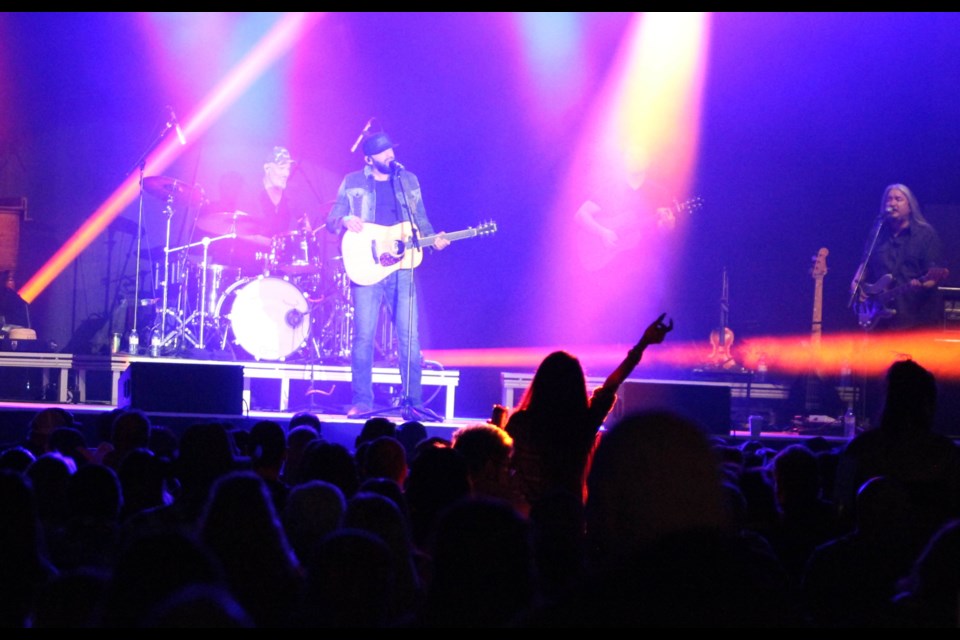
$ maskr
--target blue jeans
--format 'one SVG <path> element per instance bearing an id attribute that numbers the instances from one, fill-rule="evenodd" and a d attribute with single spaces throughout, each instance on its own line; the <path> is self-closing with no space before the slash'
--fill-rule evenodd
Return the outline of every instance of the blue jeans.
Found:
<path id="1" fill-rule="evenodd" d="M 351 359 L 353 404 L 373 407 L 372 369 L 374 357 L 374 342 L 381 304 L 385 304 L 397 334 L 399 351 L 399 369 L 405 393 L 403 403 L 419 408 L 422 403 L 422 390 L 421 386 L 422 366 L 418 330 L 416 296 L 412 272 L 405 268 L 389 275 L 381 281 L 372 285 L 363 286 L 351 284 L 354 308 L 354 332 Z"/>

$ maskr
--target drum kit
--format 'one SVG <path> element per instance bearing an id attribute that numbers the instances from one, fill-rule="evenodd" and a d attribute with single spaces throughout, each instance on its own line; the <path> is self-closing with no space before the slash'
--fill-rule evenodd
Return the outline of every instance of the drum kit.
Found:
<path id="1" fill-rule="evenodd" d="M 151 331 L 153 355 L 178 356 L 195 350 L 221 351 L 236 359 L 341 364 L 349 361 L 354 314 L 349 281 L 339 256 L 327 256 L 324 228 L 311 231 L 298 230 L 268 238 L 260 235 L 258 221 L 243 211 L 203 211 L 206 201 L 202 189 L 162 175 L 143 180 L 145 192 L 165 201 L 166 234 L 162 265 L 154 265 L 162 292 Z M 204 235 L 201 240 L 171 247 L 171 223 L 175 210 L 183 206 L 200 210 L 194 225 Z"/>

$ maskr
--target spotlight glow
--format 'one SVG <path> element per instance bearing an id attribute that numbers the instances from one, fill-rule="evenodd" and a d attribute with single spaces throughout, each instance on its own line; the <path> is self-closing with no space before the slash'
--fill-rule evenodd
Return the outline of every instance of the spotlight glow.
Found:
<path id="1" fill-rule="evenodd" d="M 291 13 L 284 15 L 253 49 L 207 96 L 182 127 L 186 140 L 191 143 L 210 127 L 225 109 L 229 106 L 274 62 L 289 51 L 323 14 L 315 13 Z M 130 175 L 29 280 L 23 286 L 17 293 L 30 304 L 92 241 L 139 195 L 139 175 L 135 173 Z M 180 145 L 176 135 L 168 135 L 148 157 L 144 165 L 144 175 L 159 175 L 187 148 Z"/>

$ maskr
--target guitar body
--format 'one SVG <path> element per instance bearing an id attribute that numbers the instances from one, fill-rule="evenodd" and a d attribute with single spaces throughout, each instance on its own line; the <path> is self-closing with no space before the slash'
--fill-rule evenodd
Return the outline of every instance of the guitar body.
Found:
<path id="1" fill-rule="evenodd" d="M 346 231 L 343 235 L 341 246 L 344 268 L 351 280 L 357 284 L 368 285 L 377 283 L 393 272 L 403 268 L 415 268 L 421 264 L 423 256 L 422 249 L 407 249 L 406 245 L 411 237 L 411 226 L 409 222 L 403 222 L 391 226 L 387 226 L 366 222 L 360 232 Z"/>
<path id="2" fill-rule="evenodd" d="M 389 226 L 366 222 L 360 232 L 345 231 L 341 240 L 341 251 L 344 269 L 351 281 L 359 285 L 371 285 L 379 282 L 392 273 L 402 269 L 411 269 L 419 266 L 423 258 L 423 249 L 433 245 L 439 237 L 439 233 L 419 238 L 419 248 L 414 247 L 412 241 L 412 227 L 408 221 Z M 443 234 L 448 240 L 453 241 L 465 238 L 491 234 L 496 231 L 496 222 L 486 222 L 475 228 Z"/>
<path id="3" fill-rule="evenodd" d="M 576 245 L 581 265 L 586 271 L 596 271 L 612 265 L 619 269 L 624 268 L 620 259 L 621 254 L 629 254 L 643 244 L 656 241 L 651 234 L 670 231 L 676 223 L 676 219 L 684 215 L 691 214 L 703 206 L 703 201 L 699 196 L 669 207 L 664 207 L 664 212 L 669 209 L 671 215 L 667 216 L 659 211 L 642 215 L 632 210 L 602 211 L 596 214 L 599 223 L 616 234 L 616 241 L 610 244 L 594 232 L 589 231 L 578 236 Z"/>
<path id="4" fill-rule="evenodd" d="M 890 305 L 900 293 L 912 289 L 909 283 L 894 286 L 894 276 L 888 273 L 871 283 L 861 285 L 861 290 L 865 298 L 856 302 L 856 310 L 860 326 L 865 329 L 872 329 L 883 320 L 891 318 L 898 312 Z M 947 278 L 949 271 L 944 268 L 932 268 L 919 279 L 923 281 L 932 280 L 939 282 Z"/>
<path id="5" fill-rule="evenodd" d="M 625 253 L 629 254 L 639 245 L 642 235 L 641 228 L 635 216 L 622 212 L 614 214 L 607 214 L 602 217 L 601 224 L 608 229 L 616 234 L 616 241 L 612 243 L 606 242 L 601 236 L 590 233 L 583 234 L 577 238 L 577 247 L 580 263 L 587 271 L 597 271 L 609 265 L 620 265 L 620 256 Z"/>
<path id="6" fill-rule="evenodd" d="M 806 416 L 817 414 L 828 416 L 838 415 L 841 404 L 839 394 L 834 386 L 825 381 L 819 366 L 821 356 L 823 293 L 823 281 L 827 271 L 826 258 L 829 254 L 828 248 L 822 247 L 814 258 L 814 264 L 811 271 L 815 283 L 810 344 L 812 365 L 809 372 L 802 377 L 800 384 L 805 396 L 801 413 Z"/>
<path id="7" fill-rule="evenodd" d="M 728 315 L 729 303 L 727 271 L 724 267 L 722 277 L 722 291 L 720 305 L 721 309 L 720 320 L 720 327 L 711 332 L 710 337 L 712 348 L 711 354 L 705 360 L 705 366 L 714 369 L 731 370 L 738 366 L 732 355 L 731 349 L 734 338 L 734 333 L 728 326 Z"/>
<path id="8" fill-rule="evenodd" d="M 736 362 L 732 355 L 731 349 L 734 338 L 733 331 L 728 327 L 724 327 L 721 333 L 721 329 L 717 329 L 711 332 L 710 339 L 712 347 L 712 351 L 706 361 L 712 366 L 718 368 L 728 369 L 736 366 Z"/>

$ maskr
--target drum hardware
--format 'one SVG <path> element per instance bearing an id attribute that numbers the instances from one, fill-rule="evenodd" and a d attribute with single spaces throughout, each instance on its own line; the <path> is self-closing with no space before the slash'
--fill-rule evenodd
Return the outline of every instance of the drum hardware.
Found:
<path id="1" fill-rule="evenodd" d="M 261 231 L 262 222 L 244 211 L 237 210 L 235 211 L 218 211 L 202 214 L 197 220 L 197 227 L 203 231 L 215 235 L 225 235 L 234 233 L 241 237 L 250 236 L 258 236 Z"/>
<path id="2" fill-rule="evenodd" d="M 169 305 L 169 297 L 171 270 L 170 254 L 175 252 L 170 248 L 172 219 L 176 205 L 188 208 L 203 205 L 206 201 L 204 190 L 197 185 L 191 186 L 180 180 L 163 176 L 151 176 L 142 179 L 144 190 L 158 198 L 165 200 L 164 214 L 166 218 L 165 231 L 163 274 L 161 282 L 162 294 L 160 302 L 160 311 L 153 327 L 164 337 L 168 335 L 167 324 Z M 183 338 L 183 321 L 173 315 L 179 329 L 178 337 Z M 177 290 L 178 309 L 182 308 L 179 303 L 183 296 L 183 291 Z M 165 338 L 160 346 L 165 347 L 169 343 Z"/>
<path id="3" fill-rule="evenodd" d="M 271 243 L 271 249 L 267 257 L 267 262 L 264 266 L 265 271 L 286 275 L 295 276 L 320 273 L 321 269 L 321 262 L 320 249 L 312 232 L 298 230 L 274 236 Z"/>
<path id="4" fill-rule="evenodd" d="M 208 313 L 207 308 L 209 245 L 215 242 L 236 237 L 236 233 L 230 233 L 213 238 L 205 237 L 199 241 L 173 248 L 165 248 L 165 253 L 167 257 L 167 265 L 164 272 L 169 273 L 169 255 L 190 249 L 198 246 L 202 247 L 203 257 L 200 265 L 200 286 L 199 309 L 193 312 L 180 326 L 181 331 L 180 335 L 181 341 L 187 337 L 183 334 L 188 324 L 195 323 L 198 328 L 196 341 L 194 345 L 200 348 L 206 348 L 206 326 L 215 315 Z M 165 279 L 164 299 L 166 303 L 166 277 Z M 163 326 L 161 333 L 166 335 L 166 330 Z M 162 308 L 167 309 L 166 305 Z"/>
<path id="5" fill-rule="evenodd" d="M 336 259 L 322 266 L 306 236 L 296 233 L 285 235 L 270 248 L 270 264 L 279 271 L 294 270 L 295 274 L 277 274 L 266 270 L 259 275 L 243 277 L 240 268 L 211 263 L 211 245 L 238 238 L 235 231 L 170 248 L 170 229 L 173 205 L 168 201 L 167 235 L 164 250 L 162 301 L 158 299 L 154 328 L 159 329 L 163 353 L 178 352 L 185 348 L 214 348 L 237 353 L 241 350 L 255 360 L 262 361 L 302 359 L 311 363 L 348 364 L 351 355 L 354 313 L 349 278 Z M 251 230 L 244 215 L 220 216 Z M 198 262 L 193 261 L 187 251 L 202 252 Z M 298 254 L 287 249 L 296 240 Z M 305 251 L 300 244 L 301 240 L 308 243 Z"/>
<path id="6" fill-rule="evenodd" d="M 191 186 L 180 180 L 163 176 L 152 176 L 143 178 L 143 187 L 146 192 L 169 203 L 176 202 L 177 205 L 189 208 L 199 206 L 206 201 L 204 190 L 198 185 Z"/>
<path id="7" fill-rule="evenodd" d="M 339 264 L 335 263 L 320 273 L 292 279 L 306 293 L 313 306 L 311 314 L 314 320 L 314 328 L 311 338 L 312 349 L 321 363 L 344 364 L 349 363 L 351 353 L 353 329 L 353 318 L 354 312 L 349 281 L 345 272 Z"/>

